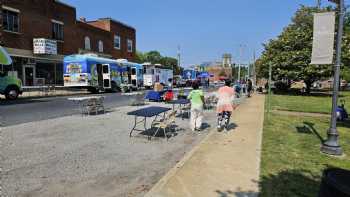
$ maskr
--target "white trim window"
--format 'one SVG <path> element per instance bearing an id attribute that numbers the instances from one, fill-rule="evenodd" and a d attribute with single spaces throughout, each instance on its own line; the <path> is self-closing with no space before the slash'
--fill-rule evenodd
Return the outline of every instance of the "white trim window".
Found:
<path id="1" fill-rule="evenodd" d="M 127 39 L 127 51 L 131 53 L 132 51 L 133 53 L 133 41 L 131 39 Z"/>
<path id="2" fill-rule="evenodd" d="M 121 37 L 118 35 L 114 35 L 114 48 L 120 50 L 121 48 Z"/>
<path id="3" fill-rule="evenodd" d="M 63 41 L 64 39 L 64 24 L 63 22 L 52 19 L 51 21 L 52 23 L 52 38 L 56 40 L 60 40 Z"/>
<path id="4" fill-rule="evenodd" d="M 84 41 L 84 46 L 85 50 L 91 50 L 91 46 L 90 39 L 88 36 L 85 36 Z"/>
<path id="5" fill-rule="evenodd" d="M 19 15 L 20 11 L 16 9 L 11 8 L 4 6 L 2 6 L 3 10 L 2 12 L 3 22 L 3 26 L 5 31 L 20 33 L 19 32 L 20 20 Z"/>
<path id="6" fill-rule="evenodd" d="M 103 43 L 100 39 L 98 42 L 98 48 L 100 53 L 103 53 L 104 47 L 103 48 Z"/>

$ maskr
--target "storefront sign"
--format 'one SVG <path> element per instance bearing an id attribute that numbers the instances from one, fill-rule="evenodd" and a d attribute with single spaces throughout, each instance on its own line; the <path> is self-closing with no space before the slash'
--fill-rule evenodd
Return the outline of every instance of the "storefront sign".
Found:
<path id="1" fill-rule="evenodd" d="M 57 55 L 57 41 L 48 39 L 40 38 L 36 38 L 38 39 L 33 39 L 33 50 L 34 54 L 42 54 Z"/>

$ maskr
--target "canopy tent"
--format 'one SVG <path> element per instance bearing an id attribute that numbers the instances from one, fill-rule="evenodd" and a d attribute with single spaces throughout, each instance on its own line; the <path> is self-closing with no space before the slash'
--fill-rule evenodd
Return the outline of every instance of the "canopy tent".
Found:
<path id="1" fill-rule="evenodd" d="M 1 71 L 2 73 L 4 71 L 4 67 L 2 66 L 7 65 L 11 65 L 13 61 L 12 60 L 10 56 L 6 50 L 2 47 L 0 45 L 0 57 Z"/>
<path id="2" fill-rule="evenodd" d="M 201 72 L 198 76 L 198 78 L 207 78 L 214 77 L 214 75 L 207 72 Z"/>

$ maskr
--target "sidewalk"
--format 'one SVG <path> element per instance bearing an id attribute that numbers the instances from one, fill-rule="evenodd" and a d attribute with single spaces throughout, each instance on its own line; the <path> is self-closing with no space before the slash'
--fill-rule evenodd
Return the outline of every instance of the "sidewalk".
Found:
<path id="1" fill-rule="evenodd" d="M 154 186 L 145 197 L 229 197 L 253 197 L 258 196 L 259 189 L 258 185 L 260 164 L 260 152 L 264 114 L 264 95 L 255 95 L 241 105 L 237 111 L 233 114 L 233 121 L 237 126 L 231 133 L 225 133 L 211 132 L 205 140 L 192 151 L 188 154 Z"/>

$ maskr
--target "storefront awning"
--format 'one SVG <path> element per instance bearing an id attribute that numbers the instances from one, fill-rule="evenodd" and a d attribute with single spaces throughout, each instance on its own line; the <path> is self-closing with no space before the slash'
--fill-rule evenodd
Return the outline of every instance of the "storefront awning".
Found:
<path id="1" fill-rule="evenodd" d="M 40 61 L 51 62 L 63 62 L 64 55 L 34 55 L 32 51 L 30 50 L 17 49 L 4 47 L 7 52 L 8 52 L 10 56 L 15 57 L 19 57 L 35 59 Z"/>

